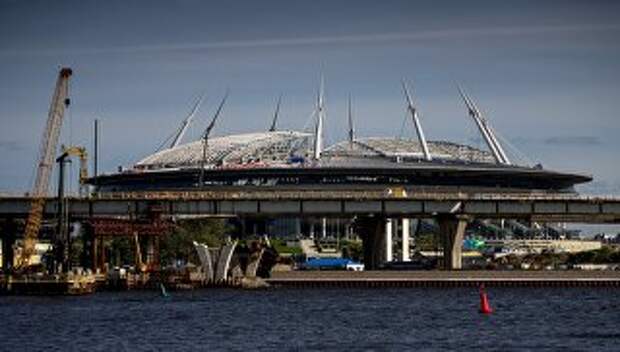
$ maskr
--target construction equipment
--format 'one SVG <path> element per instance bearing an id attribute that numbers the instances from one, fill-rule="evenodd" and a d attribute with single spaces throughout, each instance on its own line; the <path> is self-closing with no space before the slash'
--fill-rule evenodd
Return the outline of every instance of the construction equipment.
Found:
<path id="1" fill-rule="evenodd" d="M 61 155 L 55 160 L 59 163 L 64 163 L 67 158 L 71 156 L 77 156 L 80 161 L 79 175 L 80 195 L 82 196 L 86 195 L 86 181 L 88 178 L 88 154 L 85 147 L 75 146 L 69 146 L 67 147 L 63 145 L 61 148 Z"/>
<path id="2" fill-rule="evenodd" d="M 36 242 L 41 225 L 44 206 L 54 162 L 54 157 L 65 111 L 71 102 L 68 97 L 69 85 L 69 78 L 72 74 L 71 68 L 62 68 L 59 73 L 51 103 L 47 121 L 41 143 L 39 154 L 39 161 L 35 183 L 31 194 L 32 198 L 25 229 L 23 250 L 17 264 L 16 269 L 24 269 L 30 265 L 31 256 L 34 252 Z"/>
<path id="3" fill-rule="evenodd" d="M 71 156 L 78 156 L 80 160 L 79 182 L 80 186 L 80 196 L 85 196 L 87 193 L 87 186 L 85 182 L 88 177 L 87 153 L 84 147 L 73 146 L 67 147 L 63 145 L 61 148 L 62 154 L 55 160 L 59 165 L 58 190 L 58 220 L 56 237 L 55 241 L 56 253 L 55 257 L 56 263 L 56 268 L 58 268 L 58 264 L 62 264 L 62 269 L 65 273 L 70 267 L 71 247 L 69 231 L 69 213 L 65 195 L 65 164 L 71 160 L 66 160 Z"/>

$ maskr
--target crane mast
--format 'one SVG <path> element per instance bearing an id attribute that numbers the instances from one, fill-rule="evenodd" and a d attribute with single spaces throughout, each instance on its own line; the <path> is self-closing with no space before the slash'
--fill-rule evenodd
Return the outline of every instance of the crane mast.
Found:
<path id="1" fill-rule="evenodd" d="M 68 97 L 69 85 L 69 78 L 72 74 L 71 68 L 62 68 L 59 73 L 51 103 L 46 126 L 43 134 L 39 152 L 39 160 L 35 183 L 31 195 L 32 199 L 24 233 L 24 242 L 23 249 L 20 260 L 18 262 L 18 268 L 24 267 L 30 264 L 31 257 L 34 252 L 35 245 L 41 225 L 42 215 L 48 190 L 51 175 L 55 159 L 55 155 L 59 136 L 65 111 L 70 102 Z"/>

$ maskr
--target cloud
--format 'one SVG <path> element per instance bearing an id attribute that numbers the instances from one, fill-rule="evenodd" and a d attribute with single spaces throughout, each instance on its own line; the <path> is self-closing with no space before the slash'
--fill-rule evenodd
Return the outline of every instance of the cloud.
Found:
<path id="1" fill-rule="evenodd" d="M 7 152 L 16 152 L 25 150 L 24 146 L 15 141 L 0 141 L 0 150 Z"/>
<path id="2" fill-rule="evenodd" d="M 588 31 L 597 31 L 620 30 L 620 24 L 575 24 L 573 25 L 554 25 L 518 26 L 465 28 L 408 32 L 373 33 L 312 37 L 280 38 L 266 38 L 239 40 L 152 45 L 145 45 L 99 48 L 86 48 L 80 49 L 76 48 L 35 50 L 0 50 L 0 56 L 31 55 L 60 55 L 64 54 L 83 55 L 143 53 L 194 50 L 225 49 L 276 47 L 333 44 L 346 44 L 399 41 L 436 40 L 486 36 L 501 37 L 550 33 L 566 33 Z"/>
<path id="3" fill-rule="evenodd" d="M 554 136 L 556 137 L 551 137 L 544 140 L 544 143 L 548 145 L 565 145 L 586 146 L 590 146 L 599 145 L 603 144 L 599 137 L 593 136 Z"/>

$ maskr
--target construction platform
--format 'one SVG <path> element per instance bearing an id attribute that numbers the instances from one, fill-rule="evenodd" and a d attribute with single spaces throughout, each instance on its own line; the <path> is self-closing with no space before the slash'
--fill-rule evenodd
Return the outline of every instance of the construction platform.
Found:
<path id="1" fill-rule="evenodd" d="M 94 293 L 96 288 L 96 280 L 94 275 L 77 275 L 73 274 L 51 275 L 32 274 L 30 275 L 11 275 L 0 277 L 0 291 L 4 294 L 27 295 L 81 295 Z"/>
<path id="2" fill-rule="evenodd" d="M 469 286 L 476 287 L 482 284 L 497 287 L 550 287 L 620 287 L 620 271 L 578 271 L 573 271 L 367 271 L 363 272 L 347 271 L 303 271 L 275 272 L 266 282 L 273 286 L 297 287 L 301 288 L 312 287 L 465 287 Z"/>

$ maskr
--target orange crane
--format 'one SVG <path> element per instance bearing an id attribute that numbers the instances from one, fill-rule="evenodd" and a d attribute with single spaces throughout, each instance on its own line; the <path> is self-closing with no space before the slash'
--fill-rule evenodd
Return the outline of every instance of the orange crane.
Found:
<path id="1" fill-rule="evenodd" d="M 32 199 L 24 233 L 24 243 L 22 252 L 17 264 L 16 269 L 23 269 L 28 267 L 31 263 L 31 258 L 34 253 L 35 246 L 40 228 L 51 175 L 53 169 L 58 140 L 65 111 L 71 102 L 68 97 L 69 85 L 69 78 L 72 74 L 71 68 L 62 68 L 59 73 L 51 103 L 47 121 L 41 142 L 39 153 L 39 163 L 37 169 L 36 180 L 31 195 Z"/>

